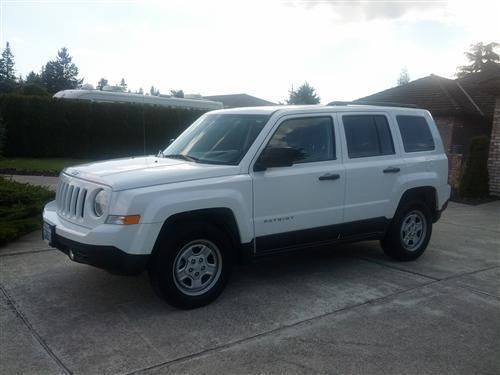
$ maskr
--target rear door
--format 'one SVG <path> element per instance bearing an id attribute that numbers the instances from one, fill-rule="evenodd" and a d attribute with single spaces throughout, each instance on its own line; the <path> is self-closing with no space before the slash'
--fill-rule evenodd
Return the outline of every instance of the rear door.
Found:
<path id="1" fill-rule="evenodd" d="M 399 178 L 404 174 L 406 166 L 399 149 L 399 144 L 394 136 L 395 132 L 395 125 L 389 115 L 384 112 L 363 113 L 355 112 L 344 112 L 338 115 L 340 121 L 344 147 L 343 157 L 346 170 L 346 191 L 344 213 L 344 219 L 345 223 L 354 222 L 362 222 L 368 224 L 366 231 L 371 232 L 383 231 L 384 218 L 388 211 L 391 201 L 398 190 Z M 372 223 L 374 228 L 369 228 Z"/>

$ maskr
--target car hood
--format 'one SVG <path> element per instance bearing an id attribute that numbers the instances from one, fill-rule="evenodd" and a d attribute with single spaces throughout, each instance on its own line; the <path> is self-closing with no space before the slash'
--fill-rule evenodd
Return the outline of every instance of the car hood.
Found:
<path id="1" fill-rule="evenodd" d="M 164 184 L 194 180 L 234 175 L 239 173 L 239 166 L 225 165 L 204 164 L 174 159 L 160 157 L 148 156 L 146 157 L 135 157 L 111 160 L 84 164 L 66 168 L 63 173 L 67 175 L 110 186 L 115 191 Z"/>

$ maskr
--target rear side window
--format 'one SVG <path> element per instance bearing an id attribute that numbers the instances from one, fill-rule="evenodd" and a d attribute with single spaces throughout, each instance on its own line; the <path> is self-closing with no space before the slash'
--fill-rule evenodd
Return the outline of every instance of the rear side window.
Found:
<path id="1" fill-rule="evenodd" d="M 396 117 L 403 142 L 405 152 L 413 152 L 435 150 L 434 141 L 427 122 L 425 118 L 421 116 L 405 116 L 401 115 Z"/>
<path id="2" fill-rule="evenodd" d="M 347 144 L 349 158 L 371 157 L 372 156 L 390 155 L 395 153 L 393 141 L 389 126 L 385 115 L 346 115 L 342 117 L 343 121 Z"/>

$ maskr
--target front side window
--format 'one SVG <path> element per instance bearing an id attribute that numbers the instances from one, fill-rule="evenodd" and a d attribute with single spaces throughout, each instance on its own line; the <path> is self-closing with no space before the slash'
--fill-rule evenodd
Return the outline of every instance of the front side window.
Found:
<path id="1" fill-rule="evenodd" d="M 161 154 L 165 157 L 184 159 L 201 163 L 236 165 L 239 163 L 267 122 L 270 116 L 264 115 L 222 114 L 213 114 L 204 117 L 189 128 L 173 143 Z"/>
<path id="2" fill-rule="evenodd" d="M 349 158 L 371 157 L 375 156 L 390 155 L 395 153 L 393 141 L 387 118 L 383 115 L 344 115 L 342 118 L 345 132 Z"/>
<path id="3" fill-rule="evenodd" d="M 421 116 L 405 116 L 401 115 L 396 117 L 398 125 L 401 135 L 405 151 L 406 152 L 414 152 L 435 150 L 434 141 L 427 122 L 425 118 Z"/>
<path id="4" fill-rule="evenodd" d="M 282 122 L 268 144 L 268 148 L 278 147 L 283 148 L 283 147 L 292 148 L 298 151 L 294 163 L 301 163 L 316 162 L 336 159 L 335 144 L 332 119 L 329 117 L 312 117 L 308 118 L 299 118 L 286 120 Z"/>

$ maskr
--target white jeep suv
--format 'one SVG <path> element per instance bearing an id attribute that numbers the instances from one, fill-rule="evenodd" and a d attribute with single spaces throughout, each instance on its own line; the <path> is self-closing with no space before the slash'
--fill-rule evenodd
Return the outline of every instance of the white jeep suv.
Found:
<path id="1" fill-rule="evenodd" d="M 391 258 L 404 261 L 417 259 L 425 250 L 431 236 L 432 226 L 446 206 L 451 192 L 447 179 L 448 164 L 439 133 L 429 112 L 421 109 L 391 106 L 355 105 L 330 105 L 326 106 L 290 106 L 246 108 L 213 111 L 203 115 L 157 156 L 128 158 L 81 165 L 65 169 L 60 176 L 55 201 L 48 203 L 43 211 L 44 238 L 75 261 L 122 273 L 135 273 L 148 270 L 155 291 L 173 305 L 183 308 L 199 307 L 212 301 L 220 294 L 228 280 L 233 261 L 240 261 L 311 246 L 349 241 L 380 240 L 382 248 Z"/>

